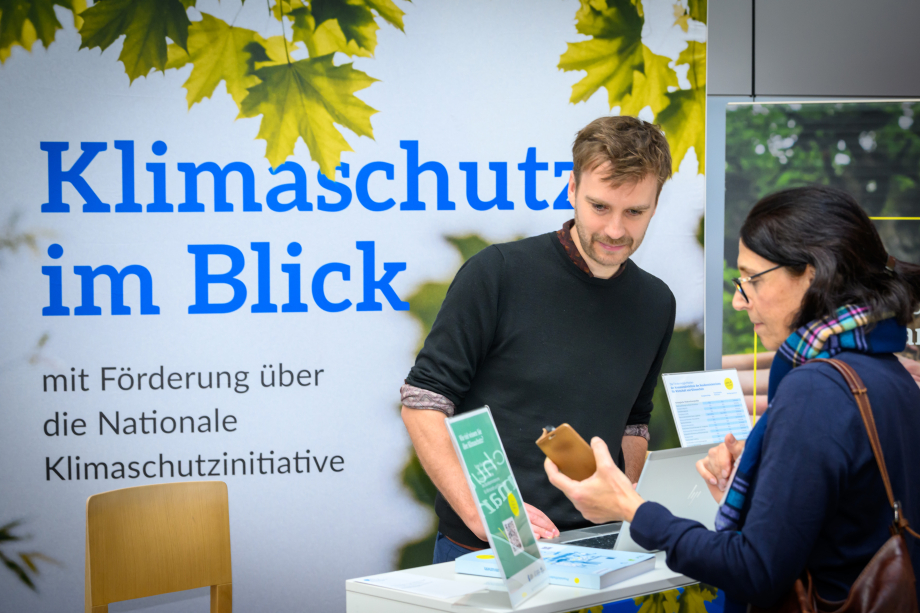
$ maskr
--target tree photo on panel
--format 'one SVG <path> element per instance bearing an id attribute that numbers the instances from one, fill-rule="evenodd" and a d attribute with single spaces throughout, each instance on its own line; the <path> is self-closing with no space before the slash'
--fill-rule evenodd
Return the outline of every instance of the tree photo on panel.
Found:
<path id="1" fill-rule="evenodd" d="M 40 552 L 34 551 L 24 551 L 10 552 L 9 548 L 12 543 L 20 543 L 28 540 L 32 537 L 25 535 L 20 535 L 14 532 L 24 522 L 17 520 L 8 523 L 0 527 L 0 562 L 17 577 L 20 582 L 33 591 L 39 591 L 32 577 L 40 574 L 39 566 L 35 563 L 39 561 L 52 564 L 59 565 L 56 560 Z"/>
<path id="2" fill-rule="evenodd" d="M 333 179 L 343 151 L 353 151 L 338 126 L 373 139 L 370 117 L 377 112 L 354 94 L 377 80 L 349 64 L 334 64 L 335 52 L 352 57 L 373 57 L 377 46 L 378 20 L 403 31 L 403 11 L 391 0 L 282 0 L 266 4 L 266 10 L 278 23 L 279 35 L 266 39 L 254 31 L 239 27 L 203 12 L 199 21 L 190 21 L 187 10 L 195 6 L 196 0 L 98 0 L 88 8 L 83 0 L 0 0 L 0 62 L 6 62 L 16 44 L 30 51 L 39 39 L 46 49 L 62 26 L 55 14 L 55 5 L 71 11 L 82 41 L 80 48 L 105 50 L 117 41 L 124 41 L 118 58 L 131 83 L 154 72 L 193 66 L 184 86 L 190 108 L 210 97 L 221 81 L 238 107 L 240 119 L 261 117 L 258 137 L 266 142 L 266 157 L 274 169 L 292 155 L 297 141 L 301 138 L 323 174 Z"/>
<path id="3" fill-rule="evenodd" d="M 760 198 L 779 189 L 815 184 L 830 185 L 851 193 L 871 217 L 889 253 L 903 261 L 920 263 L 920 125 L 915 119 L 920 103 L 913 101 L 898 102 L 871 102 L 729 105 L 726 117 L 726 194 L 724 246 L 726 279 L 739 275 L 733 270 L 738 254 L 738 233 L 746 215 Z M 753 351 L 752 334 L 746 315 L 736 313 L 729 307 L 734 288 L 729 281 L 724 287 L 725 319 L 723 326 L 723 354 L 746 353 Z M 914 359 L 920 357 L 918 330 L 920 325 L 914 322 L 905 355 Z"/>

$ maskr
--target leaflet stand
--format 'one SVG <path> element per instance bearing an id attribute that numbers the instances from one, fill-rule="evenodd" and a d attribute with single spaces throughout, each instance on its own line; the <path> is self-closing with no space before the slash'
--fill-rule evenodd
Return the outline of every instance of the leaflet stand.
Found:
<path id="1" fill-rule="evenodd" d="M 487 534 L 490 545 L 500 569 L 500 575 L 508 590 L 513 609 L 549 584 L 549 577 L 535 538 L 526 509 L 490 412 L 488 406 L 446 420 L 447 427 Z"/>

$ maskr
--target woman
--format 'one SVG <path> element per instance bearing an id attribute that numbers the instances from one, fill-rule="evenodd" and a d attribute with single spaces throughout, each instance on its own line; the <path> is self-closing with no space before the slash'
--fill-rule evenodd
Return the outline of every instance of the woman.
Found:
<path id="1" fill-rule="evenodd" d="M 833 357 L 850 364 L 866 384 L 895 495 L 915 529 L 920 528 L 920 389 L 893 354 L 905 348 L 906 329 L 920 300 L 920 267 L 892 261 L 867 215 L 848 194 L 825 186 L 785 190 L 758 201 L 742 226 L 738 266 L 743 278 L 735 280 L 734 308 L 747 312 L 765 348 L 778 350 L 770 372 L 768 408 L 749 435 L 745 455 L 728 499 L 734 505 L 721 505 L 714 532 L 691 520 L 678 518 L 656 503 L 643 501 L 611 459 L 603 440 L 592 439 L 599 470 L 581 483 L 566 478 L 548 459 L 545 466 L 551 482 L 564 491 L 586 518 L 597 523 L 620 520 L 631 521 L 631 536 L 644 548 L 666 551 L 669 568 L 723 589 L 731 605 L 749 603 L 763 608 L 776 605 L 807 567 L 822 599 L 843 600 L 859 573 L 888 538 L 893 516 L 856 402 L 841 376 L 828 363 L 802 363 L 813 357 Z M 732 463 L 746 445 L 730 437 L 697 466 L 717 500 L 721 500 Z M 905 536 L 914 568 L 920 569 L 920 541 Z"/>

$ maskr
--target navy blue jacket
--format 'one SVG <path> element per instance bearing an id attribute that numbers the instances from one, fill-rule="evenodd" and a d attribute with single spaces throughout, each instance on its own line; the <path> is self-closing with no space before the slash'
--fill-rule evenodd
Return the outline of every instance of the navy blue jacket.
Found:
<path id="1" fill-rule="evenodd" d="M 753 485 L 748 514 L 741 532 L 714 532 L 693 521 L 677 518 L 657 503 L 645 502 L 637 511 L 630 532 L 642 547 L 665 550 L 670 569 L 722 589 L 734 600 L 765 607 L 775 605 L 807 567 L 815 578 L 818 594 L 829 600 L 843 600 L 859 573 L 888 538 L 893 516 L 857 405 L 842 376 L 828 364 L 814 363 L 795 368 L 780 382 L 772 405 L 763 443 L 761 463 Z M 920 389 L 892 354 L 870 355 L 848 352 L 835 356 L 853 367 L 866 384 L 895 497 L 900 500 L 913 529 L 920 531 Z M 920 569 L 920 541 L 906 534 L 914 569 Z"/>

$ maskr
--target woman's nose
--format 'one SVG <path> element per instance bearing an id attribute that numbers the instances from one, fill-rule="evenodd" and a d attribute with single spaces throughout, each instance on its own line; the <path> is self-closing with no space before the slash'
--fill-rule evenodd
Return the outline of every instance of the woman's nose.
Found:
<path id="1" fill-rule="evenodd" d="M 732 298 L 732 307 L 738 311 L 745 310 L 749 307 L 749 303 L 742 295 L 739 289 L 736 286 L 734 294 Z"/>

